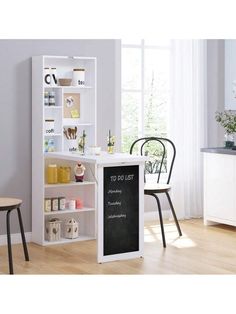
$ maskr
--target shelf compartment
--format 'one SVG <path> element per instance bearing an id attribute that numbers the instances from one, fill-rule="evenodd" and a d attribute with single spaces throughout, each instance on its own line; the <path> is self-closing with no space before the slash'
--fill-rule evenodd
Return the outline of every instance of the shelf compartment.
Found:
<path id="1" fill-rule="evenodd" d="M 95 211 L 95 208 L 91 208 L 85 207 L 81 209 L 70 210 L 70 209 L 55 211 L 48 212 L 44 212 L 44 215 L 47 216 L 62 214 L 70 214 L 75 213 L 90 212 Z"/>
<path id="2" fill-rule="evenodd" d="M 44 137 L 58 137 L 63 135 L 60 133 L 55 133 L 53 134 L 44 134 Z"/>
<path id="3" fill-rule="evenodd" d="M 95 182 L 91 181 L 75 182 L 71 181 L 70 183 L 65 183 L 49 184 L 45 184 L 44 187 L 47 188 L 58 188 L 63 187 L 80 186 L 91 185 L 95 185 Z"/>
<path id="4" fill-rule="evenodd" d="M 73 239 L 62 238 L 58 241 L 50 241 L 44 240 L 43 245 L 47 246 L 61 244 L 66 244 L 75 242 L 91 240 L 95 240 L 96 238 L 91 236 L 81 235 L 78 236 L 80 237 Z"/>

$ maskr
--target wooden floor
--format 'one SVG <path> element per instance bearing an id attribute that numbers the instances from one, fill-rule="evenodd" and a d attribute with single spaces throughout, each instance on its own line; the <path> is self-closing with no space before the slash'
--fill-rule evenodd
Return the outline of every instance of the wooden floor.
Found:
<path id="1" fill-rule="evenodd" d="M 70 244 L 42 247 L 32 243 L 28 244 L 30 258 L 30 262 L 24 262 L 22 245 L 13 245 L 14 269 L 15 274 L 236 274 L 236 228 L 223 225 L 218 225 L 206 227 L 200 219 L 180 221 L 183 235 L 180 239 L 173 222 L 165 222 L 165 226 L 167 243 L 167 248 L 163 250 L 159 225 L 153 222 L 145 223 L 145 232 L 144 258 L 140 258 L 124 261 L 111 262 L 102 264 L 97 264 L 96 259 L 96 241 L 91 241 L 79 242 Z M 0 249 L 0 274 L 8 274 L 7 247 L 3 245 Z"/>

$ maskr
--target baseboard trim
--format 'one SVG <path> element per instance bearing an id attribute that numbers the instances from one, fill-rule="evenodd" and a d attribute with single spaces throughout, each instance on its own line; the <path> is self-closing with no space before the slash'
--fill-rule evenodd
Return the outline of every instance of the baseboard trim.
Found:
<path id="1" fill-rule="evenodd" d="M 17 234 L 11 234 L 11 243 L 13 244 L 17 244 L 22 243 L 21 234 L 19 233 L 15 233 Z M 0 246 L 8 245 L 7 244 L 7 236 L 6 234 L 4 235 L 0 235 Z M 25 234 L 26 242 L 31 242 L 32 236 L 32 232 L 26 232 Z"/>

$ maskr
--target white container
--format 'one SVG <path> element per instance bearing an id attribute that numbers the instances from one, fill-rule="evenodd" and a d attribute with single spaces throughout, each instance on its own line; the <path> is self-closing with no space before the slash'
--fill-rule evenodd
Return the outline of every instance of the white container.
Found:
<path id="1" fill-rule="evenodd" d="M 45 126 L 44 134 L 45 133 L 47 135 L 54 134 L 55 130 L 55 121 L 52 119 L 46 119 L 45 122 L 44 126 Z"/>
<path id="2" fill-rule="evenodd" d="M 51 220 L 46 222 L 46 232 L 45 237 L 46 235 L 46 240 L 50 241 L 59 241 L 61 237 L 61 221 L 55 218 L 56 219 L 51 219 Z"/>
<path id="3" fill-rule="evenodd" d="M 76 69 L 73 69 L 73 86 L 81 86 L 85 85 L 85 70 L 80 68 Z"/>
<path id="4" fill-rule="evenodd" d="M 68 220 L 65 225 L 65 238 L 73 239 L 78 237 L 79 233 L 78 232 L 78 222 L 73 218 L 72 218 Z"/>
<path id="5" fill-rule="evenodd" d="M 91 146 L 87 149 L 89 150 L 89 154 L 94 155 L 100 155 L 101 151 L 101 147 L 95 146 Z"/>
<path id="6" fill-rule="evenodd" d="M 76 208 L 76 200 L 69 200 L 68 203 L 68 209 L 73 210 L 77 209 Z"/>
<path id="7" fill-rule="evenodd" d="M 56 68 L 51 68 L 51 72 L 50 75 L 51 73 L 50 81 L 50 85 L 53 86 L 57 86 L 57 75 Z"/>
<path id="8" fill-rule="evenodd" d="M 68 148 L 69 152 L 76 152 L 78 149 L 78 140 L 76 139 L 69 139 L 68 141 L 67 139 Z"/>

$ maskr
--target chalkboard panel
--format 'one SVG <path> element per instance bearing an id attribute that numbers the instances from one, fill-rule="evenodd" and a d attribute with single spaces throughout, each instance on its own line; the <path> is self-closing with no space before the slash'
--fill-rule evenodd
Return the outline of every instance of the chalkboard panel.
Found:
<path id="1" fill-rule="evenodd" d="M 105 167 L 104 170 L 104 241 L 104 256 L 108 255 L 131 252 L 138 251 L 139 249 L 139 166 L 133 166 Z"/>

